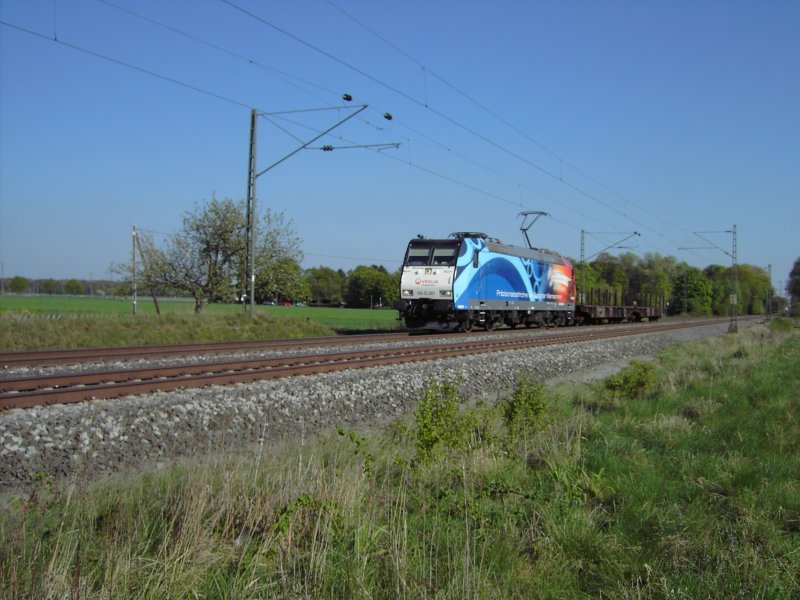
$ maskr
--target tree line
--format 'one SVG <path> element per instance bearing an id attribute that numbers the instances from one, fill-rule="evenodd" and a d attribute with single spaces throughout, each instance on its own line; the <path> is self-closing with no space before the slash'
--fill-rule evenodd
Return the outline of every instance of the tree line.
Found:
<path id="1" fill-rule="evenodd" d="M 73 278 L 62 280 L 57 280 L 52 278 L 32 279 L 18 275 L 2 280 L 2 287 L 3 291 L 14 294 L 74 295 L 97 295 L 101 296 L 112 295 L 125 295 L 130 287 L 125 283 L 108 280 L 84 280 Z"/>
<path id="2" fill-rule="evenodd" d="M 96 288 L 102 294 L 124 295 L 130 293 L 134 281 L 143 294 L 150 291 L 159 296 L 186 296 L 194 299 L 196 313 L 212 302 L 243 302 L 249 293 L 246 253 L 246 213 L 244 201 L 211 199 L 184 214 L 181 228 L 158 245 L 149 233 L 137 233 L 136 261 L 112 265 L 112 270 L 123 277 L 121 282 L 105 282 Z M 604 252 L 591 262 L 573 262 L 579 301 L 590 302 L 593 293 L 612 292 L 617 301 L 666 304 L 670 314 L 727 315 L 733 309 L 739 314 L 782 314 L 789 303 L 773 289 L 767 271 L 747 263 L 731 267 L 713 264 L 701 270 L 671 256 L 647 253 L 642 258 L 629 252 L 616 256 Z M 362 265 L 348 272 L 323 266 L 302 270 L 302 241 L 285 215 L 265 209 L 261 215 L 254 215 L 254 300 L 258 303 L 312 302 L 321 305 L 359 307 L 391 307 L 399 295 L 400 271 L 390 272 L 381 265 Z M 42 280 L 34 291 L 29 280 L 14 276 L 5 282 L 8 291 L 18 293 L 36 291 L 47 294 L 86 294 L 88 283 L 73 279 L 66 282 Z M 795 310 L 800 312 L 800 261 L 798 257 L 785 289 Z"/>
<path id="3" fill-rule="evenodd" d="M 627 297 L 650 303 L 661 300 L 667 305 L 669 314 L 714 315 L 728 315 L 732 309 L 738 314 L 783 314 L 789 302 L 772 287 L 767 270 L 746 263 L 734 266 L 710 265 L 701 270 L 671 256 L 647 253 L 642 258 L 630 252 L 615 256 L 603 252 L 592 262 L 575 264 L 577 290 L 619 290 Z M 795 263 L 786 291 L 793 300 L 795 306 L 800 305 L 800 258 Z"/>

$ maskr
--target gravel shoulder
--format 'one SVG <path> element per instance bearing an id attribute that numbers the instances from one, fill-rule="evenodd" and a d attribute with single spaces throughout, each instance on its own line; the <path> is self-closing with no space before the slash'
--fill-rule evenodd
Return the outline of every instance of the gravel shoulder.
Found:
<path id="1" fill-rule="evenodd" d="M 519 373 L 529 373 L 533 378 L 551 382 L 562 380 L 584 381 L 602 378 L 619 370 L 632 360 L 650 357 L 663 347 L 727 333 L 727 323 L 680 330 L 542 348 L 513 351 L 389 367 L 380 367 L 256 383 L 180 391 L 0 413 L 0 493 L 24 494 L 45 475 L 59 480 L 94 479 L 106 474 L 168 463 L 172 460 L 218 452 L 233 452 L 258 444 L 278 445 L 286 440 L 339 426 L 350 427 L 384 422 L 414 409 L 418 398 L 432 379 L 458 381 L 464 394 L 472 398 L 500 399 L 513 385 Z M 741 329 L 753 322 L 740 322 Z"/>

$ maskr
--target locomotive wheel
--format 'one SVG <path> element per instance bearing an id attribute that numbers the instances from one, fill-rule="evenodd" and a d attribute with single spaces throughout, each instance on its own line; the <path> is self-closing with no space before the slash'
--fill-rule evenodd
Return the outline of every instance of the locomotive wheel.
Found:
<path id="1" fill-rule="evenodd" d="M 461 323 L 461 331 L 465 333 L 467 333 L 471 332 L 473 328 L 473 324 L 471 320 L 466 320 Z"/>
<path id="2" fill-rule="evenodd" d="M 489 318 L 485 321 L 484 327 L 486 331 L 493 331 L 495 328 L 495 322 L 493 319 Z"/>

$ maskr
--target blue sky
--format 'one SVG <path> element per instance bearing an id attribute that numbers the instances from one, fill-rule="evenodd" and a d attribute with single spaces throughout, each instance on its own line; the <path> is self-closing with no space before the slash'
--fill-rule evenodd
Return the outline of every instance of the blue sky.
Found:
<path id="1" fill-rule="evenodd" d="M 129 260 L 131 227 L 152 231 L 157 241 L 180 227 L 183 213 L 211 197 L 240 199 L 245 196 L 250 107 L 266 112 L 330 108 L 259 119 L 257 163 L 260 170 L 348 115 L 342 92 L 370 107 L 312 146 L 340 146 L 333 152 L 305 149 L 258 178 L 258 204 L 286 214 L 304 241 L 305 265 L 346 269 L 373 262 L 397 269 L 408 240 L 419 233 L 435 238 L 461 230 L 483 231 L 506 242 L 522 244 L 520 210 L 550 212 L 530 230 L 534 244 L 577 258 L 584 229 L 587 257 L 638 230 L 642 235 L 623 244 L 639 255 L 655 251 L 700 266 L 731 263 L 721 249 L 684 250 L 708 245 L 692 232 L 738 230 L 738 262 L 773 267 L 774 286 L 785 280 L 800 251 L 800 3 L 793 1 L 540 1 L 413 0 L 398 2 L 355 0 L 262 1 L 0 0 L 0 256 L 5 276 L 107 278 L 110 263 Z M 730 253 L 731 233 L 702 234 Z M 399 149 L 340 148 L 399 142 Z"/>

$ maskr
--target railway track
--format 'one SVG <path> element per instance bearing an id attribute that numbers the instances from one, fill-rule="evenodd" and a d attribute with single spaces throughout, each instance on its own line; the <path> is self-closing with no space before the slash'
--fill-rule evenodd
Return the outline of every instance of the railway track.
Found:
<path id="1" fill-rule="evenodd" d="M 274 340 L 204 343 L 123 347 L 100 347 L 96 348 L 0 352 L 0 368 L 12 368 L 22 366 L 44 366 L 85 362 L 101 362 L 184 356 L 194 356 L 204 354 L 226 354 L 238 352 L 265 351 L 333 346 L 348 343 L 356 344 L 370 342 L 374 343 L 389 342 L 407 338 L 409 333 L 366 334 Z"/>
<path id="2" fill-rule="evenodd" d="M 681 328 L 702 326 L 721 322 L 717 319 L 688 322 L 653 324 L 646 327 L 616 328 L 584 328 L 548 331 L 548 335 L 531 335 L 495 336 L 478 340 L 465 336 L 442 336 L 448 341 L 429 344 L 364 350 L 251 359 L 245 359 L 165 366 L 83 372 L 54 375 L 0 379 L 0 410 L 77 402 L 180 389 L 232 384 L 377 366 L 450 358 L 485 353 L 596 340 L 614 337 L 662 332 Z M 162 348 L 147 348 L 152 351 L 147 356 L 171 356 Z M 305 346 L 320 346 L 319 342 L 329 338 L 318 338 L 314 340 L 302 340 Z M 286 340 L 265 346 L 271 348 L 288 346 Z M 219 353 L 222 345 L 202 344 L 201 348 L 212 347 Z M 189 351 L 184 345 L 175 354 L 185 354 Z M 236 351 L 243 351 L 243 344 L 234 344 Z M 377 336 L 361 336 L 375 342 Z M 389 338 L 397 342 L 399 335 L 395 334 Z M 289 347 L 298 348 L 294 342 Z"/>

